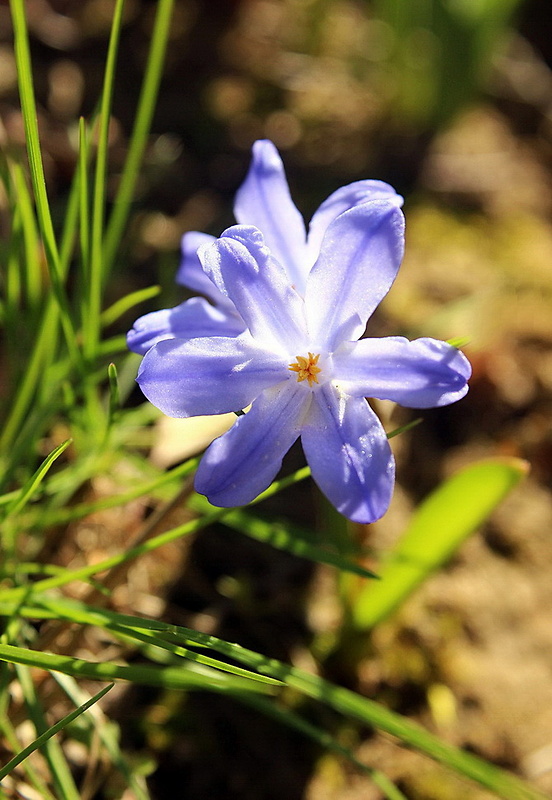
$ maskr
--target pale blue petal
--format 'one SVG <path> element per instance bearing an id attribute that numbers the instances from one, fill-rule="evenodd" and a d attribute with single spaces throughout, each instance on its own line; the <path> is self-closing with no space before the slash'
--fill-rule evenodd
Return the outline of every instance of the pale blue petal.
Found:
<path id="1" fill-rule="evenodd" d="M 406 407 L 423 408 L 447 405 L 461 399 L 468 391 L 467 381 L 472 373 L 470 363 L 460 351 L 443 341 L 427 338 L 410 341 L 402 337 L 367 338 L 341 348 L 333 357 L 333 376 L 348 394 L 392 400 Z"/>
<path id="2" fill-rule="evenodd" d="M 340 215 L 351 208 L 371 200 L 390 198 L 395 202 L 395 198 L 402 202 L 402 199 L 390 185 L 384 182 L 376 180 L 360 180 L 340 188 L 334 192 L 322 203 L 313 216 L 309 226 L 307 243 L 310 265 L 314 264 L 318 256 L 324 235 L 330 223 Z"/>
<path id="3" fill-rule="evenodd" d="M 294 383 L 286 380 L 283 384 L 268 389 L 256 399 L 249 412 L 239 418 L 230 430 L 211 444 L 202 459 L 195 478 L 195 487 L 198 492 L 207 496 L 211 503 L 218 506 L 229 507 L 244 505 L 250 502 L 270 485 L 280 469 L 283 457 L 300 434 L 301 424 L 313 394 Z"/>
<path id="4" fill-rule="evenodd" d="M 313 394 L 313 399 L 302 432 L 302 444 L 314 480 L 338 511 L 355 522 L 370 523 L 380 518 L 388 509 L 394 486 L 394 459 L 384 431 L 377 417 L 364 399 L 351 397 L 339 392 L 332 384 L 326 384 Z"/>
<path id="5" fill-rule="evenodd" d="M 309 266 L 306 261 L 306 234 L 304 220 L 292 201 L 282 161 L 275 146 L 269 140 L 259 140 L 253 146 L 252 162 L 248 173 L 236 195 L 234 206 L 234 213 L 237 223 L 254 226 L 261 230 L 267 245 L 276 259 L 280 262 L 285 269 L 291 282 L 302 295 Z"/>
<path id="6" fill-rule="evenodd" d="M 136 320 L 132 328 L 127 335 L 127 343 L 130 350 L 139 354 L 143 355 L 155 344 L 162 340 L 176 338 L 186 339 L 198 337 L 217 336 L 232 337 L 242 333 L 244 329 L 243 320 L 235 313 L 229 313 L 225 310 L 213 306 L 206 300 L 202 298 L 192 298 L 178 306 L 170 309 L 165 309 L 149 313 Z"/>
<path id="7" fill-rule="evenodd" d="M 259 230 L 251 226 L 236 225 L 228 229 L 211 245 L 200 250 L 200 257 L 205 271 L 222 292 L 230 298 L 253 336 L 259 343 L 284 353 L 301 352 L 306 346 L 306 331 L 304 319 L 304 304 L 302 299 L 292 287 L 282 267 L 272 256 Z"/>
<path id="8" fill-rule="evenodd" d="M 147 352 L 141 364 L 137 380 L 145 396 L 158 408 L 170 417 L 184 417 L 225 413 L 245 409 L 266 387 L 279 383 L 289 375 L 286 363 L 272 354 L 257 347 L 249 334 L 245 333 L 238 337 L 232 338 L 219 337 L 190 339 L 186 341 L 179 339 L 161 341 Z"/>
<path id="9" fill-rule="evenodd" d="M 311 271 L 307 282 L 306 301 L 307 321 L 314 349 L 332 352 L 341 341 L 358 339 L 363 333 L 367 320 L 392 285 L 401 263 L 404 247 L 404 219 L 399 207 L 399 195 L 355 206 L 337 217 L 328 227 L 324 236 L 319 258 Z"/>
<path id="10" fill-rule="evenodd" d="M 217 237 L 198 232 L 192 231 L 187 233 L 182 238 L 181 247 L 182 259 L 176 277 L 176 282 L 183 286 L 207 297 L 218 306 L 231 309 L 231 304 L 227 297 L 216 287 L 204 271 L 198 256 L 198 249 L 215 241 Z"/>

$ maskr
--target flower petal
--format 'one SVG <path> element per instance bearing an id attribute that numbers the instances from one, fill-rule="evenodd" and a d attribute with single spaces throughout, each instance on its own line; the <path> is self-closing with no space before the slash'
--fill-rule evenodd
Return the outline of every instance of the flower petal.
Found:
<path id="1" fill-rule="evenodd" d="M 194 231 L 183 234 L 181 245 L 182 259 L 176 275 L 176 282 L 205 296 L 214 302 L 217 306 L 230 307 L 231 303 L 228 299 L 213 283 L 204 271 L 198 256 L 198 249 L 215 241 L 217 237 Z"/>
<path id="2" fill-rule="evenodd" d="M 141 364 L 137 380 L 144 394 L 151 402 L 168 416 L 183 417 L 226 413 L 240 410 L 248 406 L 266 387 L 280 382 L 289 376 L 286 363 L 279 358 L 257 346 L 247 332 L 235 338 L 217 337 L 185 340 L 175 339 L 161 341 L 147 352 Z"/>
<path id="3" fill-rule="evenodd" d="M 252 162 L 248 173 L 236 195 L 234 206 L 234 214 L 238 224 L 253 225 L 262 231 L 267 245 L 275 257 L 287 271 L 290 282 L 295 285 L 299 292 L 303 294 L 308 268 L 305 257 L 306 253 L 306 236 L 304 220 L 292 201 L 282 161 L 275 146 L 269 140 L 261 140 L 254 143 Z"/>
<path id="4" fill-rule="evenodd" d="M 260 343 L 282 353 L 299 352 L 306 346 L 306 336 L 303 301 L 291 285 L 282 267 L 272 256 L 260 231 L 254 227 L 237 225 L 228 229 L 212 245 L 200 250 L 200 257 L 205 271 L 222 292 L 230 298 L 253 336 Z"/>
<path id="5" fill-rule="evenodd" d="M 153 345 L 162 340 L 176 338 L 186 339 L 191 338 L 213 336 L 233 337 L 238 335 L 244 331 L 244 323 L 236 313 L 230 313 L 225 310 L 212 306 L 207 300 L 197 297 L 189 300 L 171 309 L 164 309 L 147 314 L 136 320 L 132 328 L 127 334 L 127 342 L 129 349 L 141 355 L 145 354 Z"/>
<path id="6" fill-rule="evenodd" d="M 333 355 L 333 376 L 348 394 L 392 400 L 406 407 L 425 408 L 447 405 L 462 398 L 468 391 L 467 381 L 471 374 L 471 364 L 460 351 L 443 341 L 430 338 L 422 338 L 410 341 L 403 337 L 388 337 L 384 338 L 367 338 L 346 346 Z"/>
<path id="7" fill-rule="evenodd" d="M 347 396 L 329 383 L 313 394 L 313 400 L 302 433 L 302 445 L 314 480 L 339 512 L 355 522 L 368 523 L 379 519 L 388 509 L 394 486 L 394 459 L 384 431 L 377 417 L 364 399 Z"/>
<path id="8" fill-rule="evenodd" d="M 400 199 L 398 195 L 355 206 L 337 217 L 328 227 L 324 236 L 319 257 L 308 278 L 305 299 L 308 325 L 314 347 L 331 353 L 341 341 L 357 339 L 363 333 L 367 320 L 392 285 L 400 265 L 404 248 L 404 219 L 399 207 Z"/>
<path id="9" fill-rule="evenodd" d="M 280 469 L 283 457 L 298 437 L 305 414 L 312 397 L 312 393 L 304 391 L 294 383 L 288 381 L 267 390 L 255 400 L 249 412 L 239 418 L 230 430 L 212 443 L 205 453 L 196 474 L 195 487 L 198 492 L 207 496 L 210 502 L 217 506 L 230 507 L 248 504 L 270 485 Z"/>
<path id="10" fill-rule="evenodd" d="M 310 223 L 307 241 L 307 245 L 311 266 L 316 260 L 320 250 L 324 234 L 330 223 L 340 215 L 351 208 L 374 199 L 385 199 L 386 197 L 402 199 L 390 185 L 384 182 L 376 180 L 360 180 L 340 188 L 331 194 L 320 206 L 314 214 Z"/>

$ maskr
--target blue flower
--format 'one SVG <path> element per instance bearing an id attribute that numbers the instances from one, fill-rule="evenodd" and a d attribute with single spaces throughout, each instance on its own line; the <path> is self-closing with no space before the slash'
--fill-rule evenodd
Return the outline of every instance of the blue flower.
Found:
<path id="1" fill-rule="evenodd" d="M 285 454 L 299 436 L 315 482 L 340 512 L 356 522 L 367 523 L 380 518 L 388 508 L 394 485 L 394 460 L 384 429 L 365 398 L 388 399 L 409 407 L 424 408 L 449 404 L 465 396 L 471 369 L 466 357 L 448 343 L 428 338 L 410 341 L 402 337 L 362 338 L 368 318 L 391 287 L 402 260 L 404 241 L 402 200 L 387 183 L 360 180 L 335 192 L 317 209 L 306 236 L 303 220 L 292 202 L 280 158 L 270 141 L 255 143 L 252 166 L 236 198 L 235 211 L 238 222 L 216 239 L 204 237 L 187 240 L 179 279 L 210 297 L 213 306 L 197 298 L 171 312 L 163 311 L 141 319 L 143 343 L 164 336 L 146 352 L 137 379 L 146 397 L 169 416 L 182 417 L 223 413 L 252 408 L 206 450 L 196 474 L 195 488 L 217 506 L 246 505 L 268 486 L 277 474 Z M 196 327 L 189 320 L 202 304 Z"/>

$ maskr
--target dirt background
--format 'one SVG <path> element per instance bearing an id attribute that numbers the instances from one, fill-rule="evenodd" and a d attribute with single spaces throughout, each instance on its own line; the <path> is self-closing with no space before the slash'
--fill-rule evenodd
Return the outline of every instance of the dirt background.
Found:
<path id="1" fill-rule="evenodd" d="M 468 397 L 454 407 L 425 412 L 423 424 L 393 442 L 398 462 L 398 488 L 389 514 L 375 526 L 350 528 L 353 546 L 382 552 L 397 539 L 413 507 L 447 474 L 488 454 L 516 455 L 529 461 L 531 474 L 449 564 L 370 636 L 342 637 L 347 591 L 333 572 L 285 555 L 220 526 L 164 550 L 132 567 L 111 601 L 119 611 L 154 615 L 210 632 L 323 674 L 415 719 L 446 739 L 524 776 L 552 793 L 552 431 L 552 19 L 548 0 L 525 2 L 496 47 L 483 75 L 450 108 L 422 101 L 408 108 L 390 57 L 389 32 L 370 4 L 351 1 L 177 0 L 165 75 L 135 207 L 110 292 L 115 299 L 127 291 L 158 282 L 167 288 L 150 308 L 174 304 L 185 296 L 172 284 L 181 233 L 194 228 L 218 234 L 231 220 L 231 199 L 246 170 L 252 140 L 268 135 L 281 148 L 296 202 L 307 217 L 337 186 L 364 177 L 387 179 L 406 195 L 407 253 L 400 277 L 372 323 L 372 333 L 471 338 L 466 351 L 475 369 Z M 217 696 L 120 689 L 110 713 L 120 722 L 126 747 L 152 766 L 149 782 L 152 798 L 271 800 L 377 800 L 379 791 L 349 765 L 244 706 Z M 49 190 L 60 215 L 76 161 L 75 134 L 78 114 L 91 115 L 100 89 L 112 9 L 109 0 L 28 0 L 28 8 Z M 490 796 L 383 736 L 343 723 L 328 711 L 301 704 L 302 714 L 336 734 L 363 761 L 386 772 L 412 800 L 483 799 Z M 110 180 L 114 191 L 135 111 L 155 3 L 133 0 L 127 4 L 113 113 Z M 140 528 L 148 509 L 138 503 L 70 527 L 56 551 L 57 562 L 73 566 L 120 549 Z M 0 144 L 14 154 L 23 148 L 7 3 L 0 3 Z M 328 531 L 328 511 L 307 483 L 264 505 L 259 511 Z M 120 797 L 116 776 L 107 772 L 88 797 Z M 111 644 L 88 634 L 82 651 L 109 657 Z M 113 489 L 108 477 L 90 487 L 90 500 Z M 183 519 L 187 511 L 176 508 L 165 521 L 167 527 Z M 301 452 L 293 450 L 285 468 L 301 465 Z M 85 771 L 84 755 L 73 752 L 75 769 Z M 430 79 L 414 59 L 421 86 Z M 394 410 L 391 422 L 410 418 Z"/>

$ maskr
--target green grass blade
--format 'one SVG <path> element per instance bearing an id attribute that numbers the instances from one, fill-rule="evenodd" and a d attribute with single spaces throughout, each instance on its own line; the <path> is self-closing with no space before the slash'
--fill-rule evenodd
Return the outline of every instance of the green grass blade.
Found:
<path id="1" fill-rule="evenodd" d="M 50 468 L 57 459 L 67 448 L 72 443 L 72 439 L 68 439 L 53 450 L 46 458 L 30 479 L 22 488 L 12 504 L 8 506 L 6 513 L 6 517 L 12 516 L 18 513 L 32 497 L 44 479 Z"/>
<path id="2" fill-rule="evenodd" d="M 112 266 L 128 216 L 147 141 L 159 88 L 169 32 L 174 0 L 159 0 L 157 10 L 148 62 L 137 110 L 135 123 L 119 187 L 106 233 L 104 251 L 104 264 L 108 271 Z"/>
<path id="3" fill-rule="evenodd" d="M 393 736 L 403 745 L 410 747 L 487 788 L 503 800 L 547 800 L 545 795 L 520 779 L 471 754 L 450 745 L 412 721 L 376 702 L 306 672 L 240 646 L 194 630 L 154 620 L 142 619 L 120 614 L 101 608 L 93 608 L 74 600 L 48 600 L 42 609 L 38 599 L 23 604 L 17 609 L 19 614 L 35 618 L 61 618 L 80 623 L 105 627 L 112 620 L 139 629 L 163 632 L 181 641 L 214 650 L 253 670 L 281 681 L 303 694 L 325 704 L 339 713 Z M 0 659 L 14 662 L 13 651 L 0 648 Z M 13 613 L 15 600 L 2 604 L 3 613 Z M 82 675 L 101 678 L 103 673 L 100 664 L 94 675 L 83 669 Z M 110 679 L 123 676 L 110 673 L 111 665 L 106 665 L 103 678 Z M 13 648 L 28 663 L 30 651 Z M 60 663 L 55 667 L 50 663 L 44 667 L 71 673 L 69 669 L 60 669 Z M 172 688 L 186 688 L 176 683 L 172 683 Z M 32 652 L 32 658 L 43 655 Z M 125 673 L 125 677 L 132 680 L 130 673 Z"/>
<path id="4" fill-rule="evenodd" d="M 90 662 L 82 659 L 36 651 L 0 643 L 0 660 L 8 662 L 51 671 L 57 671 L 78 678 L 86 678 L 105 681 L 122 680 L 140 684 L 171 689 L 202 689 L 216 691 L 250 691 L 269 693 L 273 691 L 273 686 L 209 668 L 203 665 L 167 666 L 160 667 L 140 664 L 131 666 L 115 664 L 111 662 Z"/>
<path id="5" fill-rule="evenodd" d="M 99 573 L 135 559 L 177 539 L 194 533 L 222 519 L 232 509 L 220 508 L 198 519 L 192 520 L 154 537 L 122 553 L 117 554 L 95 564 L 88 565 L 72 571 L 68 571 L 63 575 L 45 579 L 34 583 L 30 590 L 38 593 L 62 586 L 74 581 L 86 580 Z M 253 504 L 272 496 L 288 486 L 308 476 L 311 471 L 307 468 L 302 468 L 286 478 L 276 481 L 255 500 Z M 21 587 L 16 587 L 6 590 L 0 590 L 0 598 L 16 598 L 23 599 L 28 589 Z"/>
<path id="6" fill-rule="evenodd" d="M 253 708 L 283 724 L 296 730 L 317 743 L 324 749 L 329 750 L 351 762 L 360 772 L 368 776 L 379 789 L 386 800 L 408 800 L 405 795 L 401 792 L 385 774 L 376 769 L 369 767 L 358 759 L 350 749 L 340 744 L 337 739 L 326 731 L 312 724 L 290 709 L 277 705 L 273 700 L 256 695 L 249 695 L 240 699 L 247 705 Z"/>
<path id="7" fill-rule="evenodd" d="M 129 294 L 117 301 L 111 306 L 102 312 L 101 319 L 101 325 L 107 327 L 117 320 L 121 316 L 136 305 L 151 299 L 160 293 L 162 287 L 156 286 L 152 286 L 144 289 L 138 290 Z"/>
<path id="8" fill-rule="evenodd" d="M 119 746 L 119 738 L 117 732 L 117 726 L 106 719 L 100 710 L 94 708 L 91 713 L 81 718 L 90 730 L 98 735 L 112 763 L 120 772 L 127 782 L 136 800 L 150 800 L 150 796 L 146 789 L 144 780 L 140 775 L 136 775 L 135 771 L 125 758 Z M 90 696 L 80 689 L 76 681 L 69 676 L 59 673 L 53 673 L 52 676 L 75 705 L 82 706 L 90 702 Z M 107 691 L 110 686 L 101 691 Z"/>
<path id="9" fill-rule="evenodd" d="M 375 574 L 362 566 L 342 556 L 311 544 L 306 539 L 300 530 L 286 522 L 284 523 L 267 521 L 240 509 L 235 509 L 226 514 L 222 520 L 223 524 L 252 538 L 300 557 L 358 575 L 364 578 L 378 578 Z M 190 499 L 192 507 L 200 509 L 214 508 L 196 496 Z"/>
<path id="10" fill-rule="evenodd" d="M 7 454 L 10 450 L 11 446 L 18 435 L 22 424 L 34 400 L 39 382 L 44 373 L 44 369 L 52 344 L 42 331 L 49 331 L 57 318 L 58 314 L 54 304 L 50 303 L 47 308 L 43 320 L 44 324 L 33 348 L 32 354 L 26 364 L 26 368 L 8 416 L 3 427 L 0 439 L 0 452 Z"/>
<path id="11" fill-rule="evenodd" d="M 106 627 L 114 633 L 121 635 L 126 639 L 131 639 L 162 650 L 166 652 L 218 670 L 273 686 L 281 686 L 282 682 L 272 678 L 255 673 L 243 668 L 235 666 L 214 658 L 197 653 L 167 640 L 158 635 L 121 624 L 111 623 Z"/>
<path id="12" fill-rule="evenodd" d="M 367 698 L 361 696 L 349 690 L 331 684 L 317 677 L 297 669 L 280 665 L 270 673 L 285 678 L 287 684 L 343 714 L 395 737 L 403 744 L 415 749 L 451 769 L 458 774 L 470 779 L 493 792 L 502 800 L 545 800 L 546 795 L 518 778 L 471 754 L 450 745 L 412 721 Z"/>
<path id="13" fill-rule="evenodd" d="M 42 280 L 40 260 L 40 252 L 38 234 L 32 201 L 29 192 L 23 169 L 20 164 L 15 163 L 12 170 L 14 185 L 16 192 L 17 213 L 21 215 L 22 230 L 24 245 L 24 253 L 23 268 L 25 276 L 27 301 L 32 309 L 36 308 L 41 298 L 42 291 Z"/>
<path id="14" fill-rule="evenodd" d="M 195 469 L 198 463 L 198 459 L 192 459 L 146 483 L 142 483 L 125 492 L 120 492 L 91 503 L 84 503 L 69 507 L 51 510 L 40 510 L 40 520 L 44 527 L 61 524 L 76 520 L 97 512 L 121 506 L 140 497 L 149 495 L 161 488 L 170 484 L 176 480 L 181 480 L 189 476 Z M 56 493 L 59 488 L 59 483 L 64 481 L 65 475 L 60 473 L 48 488 L 48 493 Z M 0 497 L 0 505 L 4 499 Z M 11 493 L 5 497 L 12 497 Z"/>
<path id="15" fill-rule="evenodd" d="M 113 688 L 113 684 L 110 684 L 95 695 L 72 712 L 57 722 L 9 761 L 4 767 L 0 768 L 0 780 L 5 777 L 27 758 L 30 754 L 44 745 L 53 736 L 59 732 L 101 699 L 109 691 Z"/>
<path id="16" fill-rule="evenodd" d="M 30 52 L 24 0 L 10 0 L 10 5 L 14 34 L 14 47 L 21 104 L 31 176 L 35 198 L 39 227 L 43 240 L 53 293 L 59 307 L 61 324 L 64 332 L 67 348 L 76 366 L 84 370 L 81 354 L 77 346 L 75 332 L 64 287 L 59 254 L 52 221 L 46 186 L 39 139 L 37 116 L 31 65 Z"/>
<path id="17" fill-rule="evenodd" d="M 100 318 L 103 288 L 107 272 L 103 260 L 103 245 L 109 130 L 111 108 L 115 76 L 115 69 L 123 18 L 124 0 L 117 0 L 112 21 L 98 121 L 96 162 L 92 201 L 92 215 L 90 239 L 90 264 L 88 304 L 84 347 L 90 360 L 95 359 L 100 335 Z"/>
<path id="18" fill-rule="evenodd" d="M 42 800 L 58 800 L 49 790 L 39 772 L 28 759 L 22 763 L 22 769 L 25 774 L 25 778 L 36 792 L 38 797 Z M 17 753 L 20 749 L 20 744 L 14 727 L 9 719 L 3 713 L 0 717 L 0 733 L 5 739 L 11 751 Z M 4 796 L 0 792 L 0 797 L 4 800 Z"/>
<path id="19" fill-rule="evenodd" d="M 527 464 L 519 459 L 498 457 L 479 462 L 464 469 L 438 487 L 421 505 L 414 514 L 407 529 L 379 571 L 381 580 L 362 589 L 351 611 L 353 624 L 358 628 L 367 629 L 372 627 L 390 614 L 435 570 L 446 562 L 472 532 L 479 527 L 509 492 L 527 474 Z"/>
<path id="20" fill-rule="evenodd" d="M 43 754 L 47 761 L 58 796 L 62 797 L 66 800 L 79 800 L 79 794 L 59 741 L 51 736 L 46 736 L 42 744 Z M 42 702 L 38 697 L 29 670 L 18 663 L 16 670 L 29 715 L 40 738 L 49 729 L 46 721 Z"/>

